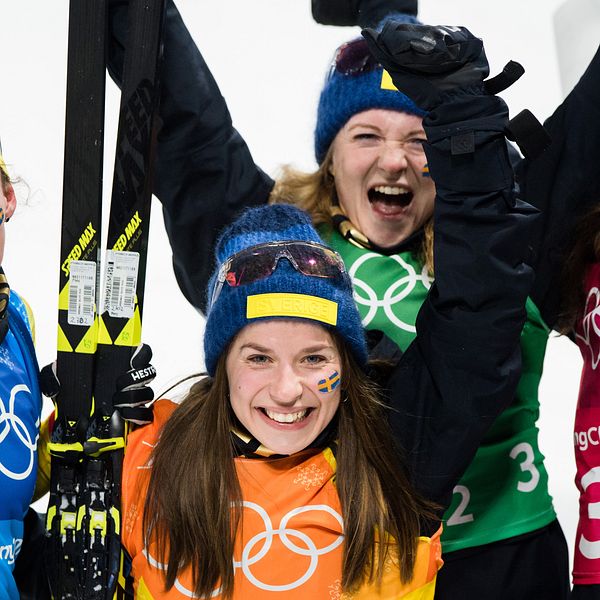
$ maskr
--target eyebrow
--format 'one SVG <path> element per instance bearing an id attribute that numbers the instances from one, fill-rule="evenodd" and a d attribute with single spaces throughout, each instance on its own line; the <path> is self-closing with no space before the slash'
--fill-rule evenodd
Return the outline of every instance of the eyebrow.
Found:
<path id="1" fill-rule="evenodd" d="M 379 132 L 380 128 L 376 126 L 371 124 L 363 123 L 357 122 L 359 123 L 355 123 L 348 127 L 348 131 L 351 131 L 356 128 L 365 128 L 377 130 L 378 130 Z"/>
<path id="2" fill-rule="evenodd" d="M 270 351 L 268 348 L 261 346 L 258 344 L 249 342 L 245 344 L 240 347 L 240 351 L 247 350 L 245 349 L 253 350 L 265 353 Z"/>
<path id="3" fill-rule="evenodd" d="M 301 349 L 300 353 L 306 353 L 308 354 L 317 352 L 321 352 L 325 350 L 333 350 L 335 349 L 333 345 L 326 343 L 318 344 Z M 240 348 L 240 352 L 247 350 L 252 350 L 264 353 L 267 353 L 272 351 L 271 349 L 261 346 L 260 344 L 249 342 L 250 343 L 243 344 Z"/>
<path id="4" fill-rule="evenodd" d="M 328 352 L 335 352 L 335 346 L 328 344 L 319 344 L 314 346 L 303 348 L 300 352 L 300 354 L 308 354 L 306 355 Z"/>
<path id="5" fill-rule="evenodd" d="M 380 132 L 382 130 L 378 126 L 370 124 L 357 122 L 346 129 L 350 132 L 357 128 L 365 128 L 373 130 Z M 418 128 L 409 131 L 405 137 L 411 137 L 415 135 L 425 135 L 425 132 L 423 128 Z"/>

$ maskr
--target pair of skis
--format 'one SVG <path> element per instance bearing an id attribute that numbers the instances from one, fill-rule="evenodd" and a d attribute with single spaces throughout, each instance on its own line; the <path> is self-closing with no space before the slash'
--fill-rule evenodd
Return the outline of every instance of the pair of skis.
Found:
<path id="1" fill-rule="evenodd" d="M 107 0 L 71 0 L 70 6 L 60 279 L 57 374 L 61 389 L 55 399 L 55 422 L 51 438 L 51 488 L 47 519 L 51 586 L 54 599 L 106 600 L 115 597 L 121 562 L 121 520 L 120 509 L 122 463 L 128 427 L 112 404 L 118 377 L 131 369 L 131 359 L 140 341 L 152 183 L 151 179 L 157 124 L 158 91 L 164 0 L 129 0 L 129 36 L 125 57 L 114 174 L 103 279 L 101 273 L 102 188 L 107 19 Z"/>

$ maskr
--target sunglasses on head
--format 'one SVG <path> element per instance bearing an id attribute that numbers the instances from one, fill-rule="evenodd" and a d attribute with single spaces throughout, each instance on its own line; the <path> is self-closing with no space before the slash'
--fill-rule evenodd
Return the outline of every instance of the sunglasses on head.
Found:
<path id="1" fill-rule="evenodd" d="M 335 71 L 343 75 L 349 76 L 353 76 L 372 71 L 381 67 L 376 60 L 370 53 L 367 42 L 364 38 L 358 38 L 340 46 L 337 50 L 333 59 L 329 77 Z"/>
<path id="2" fill-rule="evenodd" d="M 274 272 L 281 258 L 286 258 L 299 273 L 309 277 L 332 278 L 339 277 L 347 271 L 339 254 L 323 245 L 311 242 L 293 241 L 286 242 L 271 242 L 249 247 L 233 255 L 225 261 L 219 270 L 209 305 L 209 310 L 215 303 L 225 284 L 231 287 L 237 287 L 249 284 L 268 277 Z"/>

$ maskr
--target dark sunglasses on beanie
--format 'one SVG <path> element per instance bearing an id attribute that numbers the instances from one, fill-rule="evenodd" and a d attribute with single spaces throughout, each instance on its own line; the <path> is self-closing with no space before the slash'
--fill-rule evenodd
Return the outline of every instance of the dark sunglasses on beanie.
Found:
<path id="1" fill-rule="evenodd" d="M 285 258 L 289 261 L 296 271 L 308 277 L 333 278 L 339 277 L 347 272 L 341 258 L 336 252 L 325 246 L 313 242 L 293 241 L 282 241 L 265 243 L 249 247 L 229 257 L 223 264 L 219 270 L 211 296 L 209 308 L 213 306 L 220 294 L 224 284 L 232 287 L 236 287 L 250 284 L 270 276 L 275 270 L 280 259 Z"/>

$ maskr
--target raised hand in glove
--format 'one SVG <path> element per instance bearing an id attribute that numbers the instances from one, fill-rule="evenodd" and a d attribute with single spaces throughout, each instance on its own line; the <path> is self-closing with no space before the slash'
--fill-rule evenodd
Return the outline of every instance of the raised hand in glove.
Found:
<path id="1" fill-rule="evenodd" d="M 380 32 L 369 28 L 362 32 L 374 57 L 389 72 L 396 87 L 411 98 L 421 108 L 428 111 L 438 109 L 435 121 L 440 120 L 439 108 L 444 99 L 452 97 L 456 100 L 459 92 L 463 101 L 478 98 L 480 117 L 509 113 L 500 106 L 500 100 L 490 98 L 507 88 L 523 75 L 524 69 L 518 62 L 510 61 L 501 73 L 488 80 L 489 68 L 482 41 L 464 27 L 416 25 L 394 20 L 392 16 Z M 551 140 L 543 127 L 530 111 L 524 110 L 507 124 L 506 128 L 498 121 L 498 125 L 512 141 L 516 141 L 525 157 L 532 159 L 545 149 Z M 463 103 L 462 110 L 455 104 L 452 117 L 455 122 L 476 116 L 476 112 L 469 108 L 468 101 Z M 462 142 L 455 146 L 456 153 L 463 153 Z M 467 144 L 463 149 L 470 150 L 471 146 Z M 490 121 L 487 127 L 494 129 Z"/>
<path id="2" fill-rule="evenodd" d="M 389 72 L 396 87 L 411 98 L 422 109 L 431 110 L 440 104 L 445 95 L 459 89 L 476 93 L 485 93 L 483 82 L 490 72 L 481 39 L 475 37 L 464 27 L 433 26 L 409 24 L 396 21 L 392 18 L 386 22 L 381 32 L 371 29 L 366 29 L 362 32 L 374 57 Z"/>

